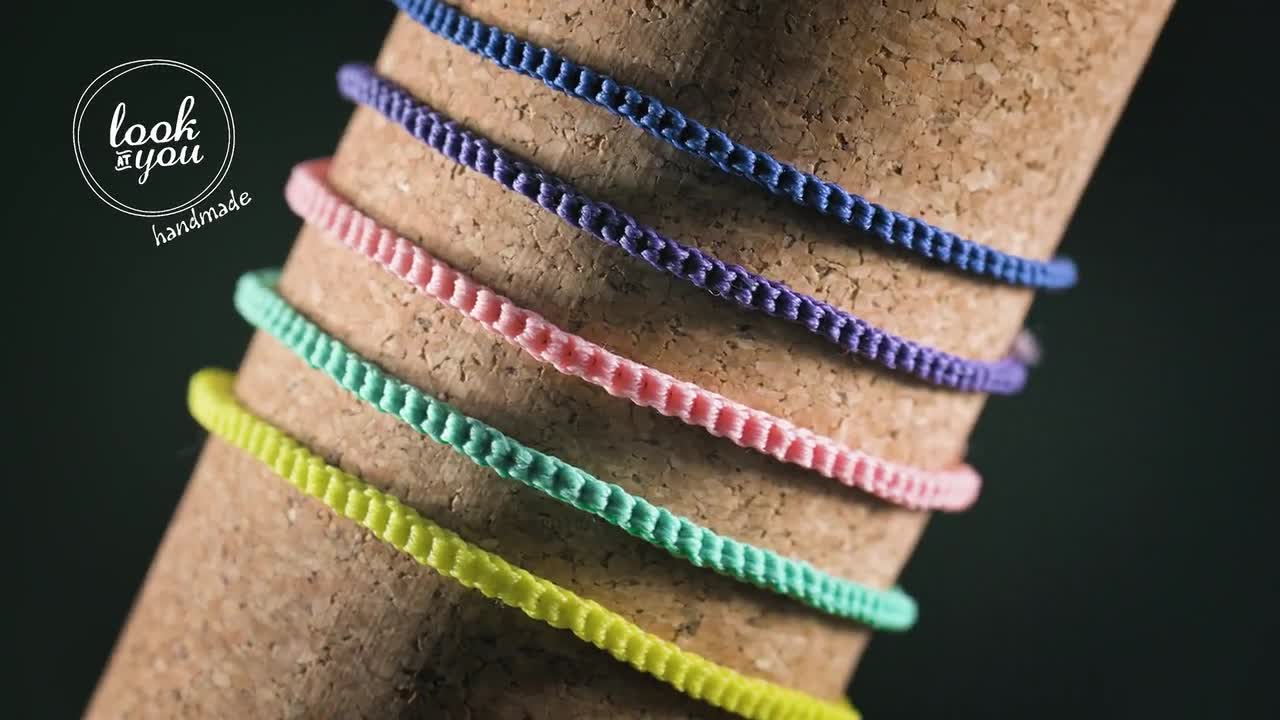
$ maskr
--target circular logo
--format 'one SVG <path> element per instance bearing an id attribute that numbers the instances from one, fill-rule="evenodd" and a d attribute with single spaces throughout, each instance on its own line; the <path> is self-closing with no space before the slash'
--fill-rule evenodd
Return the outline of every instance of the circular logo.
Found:
<path id="1" fill-rule="evenodd" d="M 178 213 L 193 207 L 215 191 L 228 172 L 235 149 L 235 127 L 227 99 L 219 87 L 203 72 L 185 63 L 163 59 L 146 59 L 123 63 L 99 75 L 80 96 L 73 120 L 73 143 L 79 170 L 92 191 L 103 201 L 121 212 L 141 217 L 158 217 Z"/>

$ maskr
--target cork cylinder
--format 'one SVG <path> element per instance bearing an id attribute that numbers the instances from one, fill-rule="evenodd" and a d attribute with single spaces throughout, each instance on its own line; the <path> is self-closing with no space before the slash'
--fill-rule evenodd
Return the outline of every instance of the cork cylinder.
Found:
<path id="1" fill-rule="evenodd" d="M 468 0 L 459 9 L 616 76 L 749 144 L 888 205 L 1001 249 L 1038 258 L 1049 258 L 1168 10 L 1169 0 L 1027 2 L 879 2 Z M 246 454 L 213 439 L 206 447 L 88 712 L 89 717 L 713 718 L 723 716 L 576 640 L 438 576 L 287 485 Z M 935 389 L 842 355 L 802 329 L 742 310 L 681 284 L 568 226 L 518 195 L 440 156 L 373 111 L 360 108 L 338 146 L 329 180 L 351 202 L 442 259 L 565 328 L 628 357 L 890 459 L 938 469 L 960 461 L 985 397 Z M 876 587 L 891 587 L 920 535 L 928 514 L 903 510 L 659 415 L 543 366 L 311 228 L 304 228 L 286 265 L 280 292 L 315 323 L 388 371 L 519 439 L 713 529 Z M 850 310 L 877 326 L 958 354 L 993 360 L 1005 355 L 1031 301 L 1031 292 L 963 276 L 890 249 L 680 153 L 610 114 L 473 56 L 400 15 L 377 62 L 378 70 L 468 127 L 669 235 Z M 678 560 L 593 518 L 492 474 L 349 395 L 261 333 L 248 349 L 235 390 L 243 404 L 326 457 L 487 549 L 623 614 L 647 630 L 731 668 L 831 699 L 840 697 L 870 636 L 865 629 Z"/>

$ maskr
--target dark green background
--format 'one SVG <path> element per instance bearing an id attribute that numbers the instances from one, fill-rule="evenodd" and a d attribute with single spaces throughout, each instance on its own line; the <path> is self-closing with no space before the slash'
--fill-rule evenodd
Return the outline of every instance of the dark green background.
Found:
<path id="1" fill-rule="evenodd" d="M 1273 523 L 1276 473 L 1263 448 L 1275 445 L 1273 284 L 1276 122 L 1271 117 L 1274 61 L 1264 19 L 1224 3 L 1187 2 L 1177 9 L 1069 231 L 1064 249 L 1081 263 L 1084 281 L 1074 293 L 1041 298 L 1030 317 L 1049 354 L 1025 395 L 992 401 L 973 439 L 972 459 L 989 477 L 982 500 L 970 514 L 936 518 L 903 579 L 924 607 L 917 631 L 875 641 L 853 687 L 860 706 L 873 718 L 1104 717 L 1272 717 L 1278 587 Z M 6 646 L 20 717 L 74 717 L 84 706 L 185 481 L 203 437 L 182 405 L 188 373 L 203 365 L 235 366 L 250 332 L 229 306 L 233 281 L 243 269 L 281 263 L 299 225 L 280 199 L 281 184 L 294 161 L 330 152 L 351 110 L 334 92 L 333 72 L 343 60 L 374 58 L 393 11 L 386 3 L 181 3 L 23 4 L 6 9 L 5 194 L 6 398 L 16 398 L 5 437 L 8 554 L 19 564 L 6 597 L 12 639 Z M 168 246 L 154 248 L 146 222 L 111 211 L 92 196 L 76 171 L 68 132 L 76 98 L 95 75 L 119 62 L 149 56 L 178 58 L 208 72 L 229 96 L 238 127 L 237 158 L 219 193 L 250 191 L 253 205 Z"/>

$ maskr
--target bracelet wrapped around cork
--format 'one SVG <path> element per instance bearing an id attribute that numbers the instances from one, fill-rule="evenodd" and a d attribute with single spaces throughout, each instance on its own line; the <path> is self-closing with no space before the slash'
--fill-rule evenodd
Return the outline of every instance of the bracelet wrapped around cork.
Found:
<path id="1" fill-rule="evenodd" d="M 843 448 L 934 479 L 956 470 L 984 396 L 955 389 L 1013 392 L 1022 381 L 1007 364 L 1033 289 L 1072 285 L 1075 267 L 1048 259 L 1170 4 L 1152 0 L 1105 8 L 1071 0 L 1061 10 L 1005 3 L 959 8 L 908 3 L 664 2 L 405 2 L 375 70 L 405 96 L 394 105 L 358 109 L 323 177 L 331 211 L 391 231 L 387 263 L 334 242 L 334 216 L 310 216 L 273 291 L 297 318 L 278 328 L 303 354 L 260 332 L 236 376 L 203 373 L 192 386 L 192 410 L 220 438 L 210 440 L 89 709 L 88 717 L 204 716 L 588 718 L 851 717 L 843 692 L 870 630 L 804 602 L 807 566 L 872 593 L 832 594 L 852 618 L 877 608 L 854 597 L 887 598 L 928 517 L 887 485 L 812 458 Z M 465 170 L 396 123 L 408 99 L 447 113 L 461 128 L 683 245 L 751 273 L 732 276 L 719 299 L 660 270 L 675 257 L 629 257 L 624 243 L 601 242 L 524 195 Z M 563 353 L 533 351 L 484 324 L 490 310 L 417 288 L 413 262 L 437 261 L 564 334 L 736 404 L 742 428 L 721 434 L 642 387 L 609 381 Z M 811 328 L 737 306 L 777 301 L 764 278 L 970 365 L 919 376 L 885 369 L 879 344 L 870 356 L 839 352 L 848 322 Z M 485 463 L 546 463 L 557 479 L 605 478 L 620 490 L 567 503 L 538 486 L 500 480 Z M 683 520 L 649 542 L 609 522 L 611 498 L 641 498 Z M 690 526 L 772 553 L 726 574 L 693 563 L 710 538 Z M 554 83 L 567 65 L 608 69 L 625 104 L 582 101 L 575 83 Z M 665 132 L 696 117 L 700 128 L 721 128 L 732 144 L 697 153 L 701 130 Z M 628 88 L 679 112 L 648 122 Z M 397 380 L 344 389 L 347 367 Z M 525 63 L 524 48 L 553 49 L 560 66 Z M 920 507 L 961 508 L 965 497 L 940 491 Z M 465 418 L 431 420 L 438 407 L 455 407 Z M 787 437 L 750 430 L 765 417 Z M 851 187 L 896 211 L 853 197 Z"/>

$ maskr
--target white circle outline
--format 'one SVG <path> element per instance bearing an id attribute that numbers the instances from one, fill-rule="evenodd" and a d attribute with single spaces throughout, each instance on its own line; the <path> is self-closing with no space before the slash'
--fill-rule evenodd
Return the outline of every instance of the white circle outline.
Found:
<path id="1" fill-rule="evenodd" d="M 102 73 L 93 80 L 82 94 L 77 104 L 72 127 L 73 145 L 79 170 L 92 191 L 102 201 L 115 209 L 127 214 L 142 217 L 160 217 L 179 213 L 194 206 L 212 194 L 225 178 L 233 158 L 235 145 L 235 128 L 228 101 L 225 95 L 212 79 L 196 68 L 181 62 L 167 59 L 143 59 L 122 63 Z M 131 71 L 152 66 L 168 66 L 188 71 L 207 86 L 219 102 L 228 128 L 228 144 L 224 159 L 217 175 L 194 199 L 165 210 L 146 210 L 132 207 L 115 198 L 100 185 L 89 169 L 82 152 L 79 141 L 80 129 L 84 114 L 95 96 L 110 83 Z M 117 73 L 96 87 L 101 80 L 112 73 Z"/>

